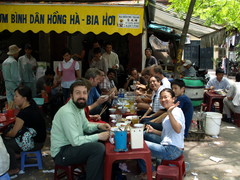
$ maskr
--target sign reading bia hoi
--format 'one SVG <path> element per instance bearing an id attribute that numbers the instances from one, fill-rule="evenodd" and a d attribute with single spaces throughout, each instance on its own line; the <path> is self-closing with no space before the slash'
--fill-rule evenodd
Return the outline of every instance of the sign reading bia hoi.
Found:
<path id="1" fill-rule="evenodd" d="M 142 33 L 143 13 L 143 7 L 129 7 L 107 6 L 87 6 L 65 5 L 25 5 L 14 4 L 10 5 L 0 5 L 0 31 L 7 30 L 12 32 L 18 30 L 25 32 L 29 30 L 36 32 L 42 31 L 46 32 L 55 31 L 59 33 L 66 31 L 70 33 L 73 33 L 78 31 L 84 34 L 90 32 L 96 33 L 97 34 L 103 32 L 110 34 L 117 32 L 123 35 L 129 33 L 133 35 L 137 35 Z"/>

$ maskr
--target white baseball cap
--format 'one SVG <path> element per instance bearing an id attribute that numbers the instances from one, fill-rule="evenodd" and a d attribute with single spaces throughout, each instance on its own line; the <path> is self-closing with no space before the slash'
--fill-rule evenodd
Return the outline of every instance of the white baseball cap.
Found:
<path id="1" fill-rule="evenodd" d="M 191 60 L 185 60 L 184 64 L 182 65 L 185 66 L 192 65 L 192 64 Z"/>

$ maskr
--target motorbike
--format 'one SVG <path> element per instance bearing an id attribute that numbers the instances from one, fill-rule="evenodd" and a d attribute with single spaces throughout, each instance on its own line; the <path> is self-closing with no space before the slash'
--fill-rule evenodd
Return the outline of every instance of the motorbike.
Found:
<path id="1" fill-rule="evenodd" d="M 230 60 L 228 66 L 228 74 L 227 72 L 228 76 L 235 76 L 236 74 L 237 72 L 238 74 L 238 65 L 239 65 L 238 61 L 234 61 Z"/>
<path id="2" fill-rule="evenodd" d="M 201 68 L 198 66 L 194 64 L 193 65 L 193 66 L 196 71 L 196 76 L 200 78 L 203 82 L 204 84 L 208 84 L 207 83 L 210 79 L 210 75 L 208 73 L 208 69 Z"/>

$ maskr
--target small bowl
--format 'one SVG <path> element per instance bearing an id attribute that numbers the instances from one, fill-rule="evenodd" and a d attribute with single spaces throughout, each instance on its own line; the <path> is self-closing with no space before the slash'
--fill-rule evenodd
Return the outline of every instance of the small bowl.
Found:
<path id="1" fill-rule="evenodd" d="M 111 119 L 116 119 L 116 114 L 111 114 L 109 115 Z"/>
<path id="2" fill-rule="evenodd" d="M 110 131 L 115 132 L 113 131 L 118 131 L 118 127 L 114 126 L 115 127 L 111 127 Z"/>
<path id="3" fill-rule="evenodd" d="M 109 112 L 112 114 L 116 112 L 116 109 L 114 108 L 109 108 Z"/>
<path id="4" fill-rule="evenodd" d="M 110 121 L 113 123 L 115 123 L 118 122 L 114 119 Z"/>
<path id="5" fill-rule="evenodd" d="M 144 128 L 144 124 L 134 124 L 134 127 L 137 128 Z"/>
<path id="6" fill-rule="evenodd" d="M 117 108 L 121 111 L 120 112 L 124 114 L 124 112 L 125 114 L 128 109 L 129 108 L 124 107 L 119 107 Z"/>
<path id="7" fill-rule="evenodd" d="M 129 115 L 131 116 L 126 116 L 126 120 L 139 119 L 139 116 L 135 115 Z"/>
<path id="8" fill-rule="evenodd" d="M 131 124 L 131 122 L 132 121 L 128 120 L 124 122 L 127 124 Z"/>

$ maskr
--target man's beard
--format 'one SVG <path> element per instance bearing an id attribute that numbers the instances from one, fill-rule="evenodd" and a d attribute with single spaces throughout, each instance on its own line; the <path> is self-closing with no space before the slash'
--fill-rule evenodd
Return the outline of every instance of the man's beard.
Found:
<path id="1" fill-rule="evenodd" d="M 87 106 L 86 101 L 84 98 L 80 98 L 78 99 L 77 100 L 77 101 L 72 100 L 74 101 L 73 102 L 76 106 L 77 108 L 82 109 L 86 107 Z M 79 100 L 83 100 L 86 102 L 80 102 L 82 103 L 78 102 L 78 101 Z"/>

